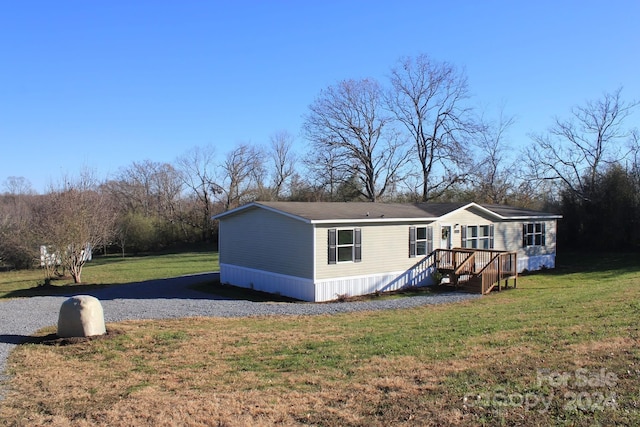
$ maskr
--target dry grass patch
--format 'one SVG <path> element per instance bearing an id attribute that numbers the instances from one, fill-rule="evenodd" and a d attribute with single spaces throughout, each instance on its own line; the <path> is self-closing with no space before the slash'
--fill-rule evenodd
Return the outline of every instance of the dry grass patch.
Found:
<path id="1" fill-rule="evenodd" d="M 62 426 L 123 425 L 218 425 L 225 426 L 268 425 L 366 426 L 475 425 L 640 425 L 640 344 L 637 317 L 640 273 L 627 272 L 620 276 L 598 273 L 595 283 L 589 274 L 539 275 L 522 278 L 517 289 L 459 304 L 392 311 L 301 317 L 263 317 L 236 319 L 207 318 L 126 322 L 107 326 L 122 332 L 109 339 L 80 342 L 66 346 L 22 345 L 12 353 L 9 364 L 11 390 L 0 406 L 2 425 L 58 425 Z M 603 385 L 576 386 L 577 371 L 596 376 L 602 371 L 615 376 L 615 381 Z M 569 382 L 553 384 L 540 373 L 569 375 Z M 616 397 L 610 406 L 597 407 L 599 394 Z"/>
<path id="2" fill-rule="evenodd" d="M 122 333 L 108 340 L 96 340 L 58 347 L 35 345 L 22 346 L 11 358 L 12 391 L 0 410 L 0 415 L 6 425 L 238 425 L 468 425 L 503 423 L 507 425 L 541 425 L 558 423 L 566 414 L 559 402 L 546 414 L 528 411 L 521 407 L 471 406 L 463 402 L 464 396 L 508 390 L 512 393 L 549 392 L 535 387 L 538 367 L 570 372 L 578 367 L 596 371 L 604 366 L 620 374 L 616 390 L 625 397 L 624 410 L 570 414 L 575 425 L 589 425 L 587 419 L 614 420 L 624 423 L 638 418 L 637 401 L 630 401 L 631 392 L 637 384 L 638 341 L 629 336 L 614 337 L 610 340 L 584 342 L 565 347 L 551 348 L 535 343 L 524 346 L 493 347 L 478 344 L 445 361 L 414 354 L 378 355 L 362 358 L 354 357 L 352 342 L 365 338 L 346 316 L 338 316 L 339 320 L 324 317 L 233 319 L 194 319 L 121 323 L 116 326 Z M 328 347 L 341 364 L 337 365 L 330 360 L 324 365 L 316 360 Z M 381 312 L 354 315 L 356 322 L 378 321 Z M 501 340 L 514 332 L 496 332 L 489 340 Z M 300 349 L 309 349 L 309 353 L 299 355 Z M 557 393 L 567 393 L 570 389 L 558 389 Z M 637 373 L 625 375 L 632 368 Z"/>

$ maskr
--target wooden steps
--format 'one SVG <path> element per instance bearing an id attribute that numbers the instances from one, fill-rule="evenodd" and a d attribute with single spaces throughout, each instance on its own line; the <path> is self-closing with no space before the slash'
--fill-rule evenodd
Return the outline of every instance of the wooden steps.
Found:
<path id="1" fill-rule="evenodd" d="M 513 286 L 515 288 L 517 279 L 516 262 L 516 252 L 511 252 L 488 250 L 462 249 L 455 249 L 447 250 L 439 249 L 434 251 L 434 265 L 439 273 L 448 279 L 442 282 L 464 291 L 472 293 L 487 294 L 495 289 L 499 291 L 503 287 L 507 287 L 509 279 L 514 279 Z"/>
<path id="2" fill-rule="evenodd" d="M 475 276 L 470 279 L 459 281 L 458 284 L 458 289 L 471 293 L 477 293 L 482 294 L 482 280 L 480 276 Z"/>

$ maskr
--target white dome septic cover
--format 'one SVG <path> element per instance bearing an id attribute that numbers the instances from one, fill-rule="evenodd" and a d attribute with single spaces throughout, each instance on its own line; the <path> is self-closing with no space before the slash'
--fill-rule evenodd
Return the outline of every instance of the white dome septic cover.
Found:
<path id="1" fill-rule="evenodd" d="M 70 298 L 63 302 L 60 309 L 58 321 L 58 330 L 57 335 L 62 338 L 96 336 L 105 334 L 106 330 L 102 305 L 98 299 L 92 296 L 86 295 L 79 295 Z"/>

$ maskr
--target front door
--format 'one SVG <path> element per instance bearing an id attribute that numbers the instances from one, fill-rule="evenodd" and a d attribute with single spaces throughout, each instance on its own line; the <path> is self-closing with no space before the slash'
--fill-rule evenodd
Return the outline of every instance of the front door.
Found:
<path id="1" fill-rule="evenodd" d="M 452 237 L 451 235 L 452 227 L 449 225 L 445 225 L 441 226 L 441 234 L 440 249 L 451 249 L 451 241 Z"/>

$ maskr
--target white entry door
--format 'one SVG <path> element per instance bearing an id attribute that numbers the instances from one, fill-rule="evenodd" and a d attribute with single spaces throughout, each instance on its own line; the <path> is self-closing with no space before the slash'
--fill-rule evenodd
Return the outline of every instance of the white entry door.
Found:
<path id="1" fill-rule="evenodd" d="M 452 245 L 451 246 L 452 240 L 452 235 L 451 230 L 452 232 L 452 227 L 449 225 L 444 225 L 442 226 L 441 227 L 441 232 L 440 249 L 451 249 Z"/>

